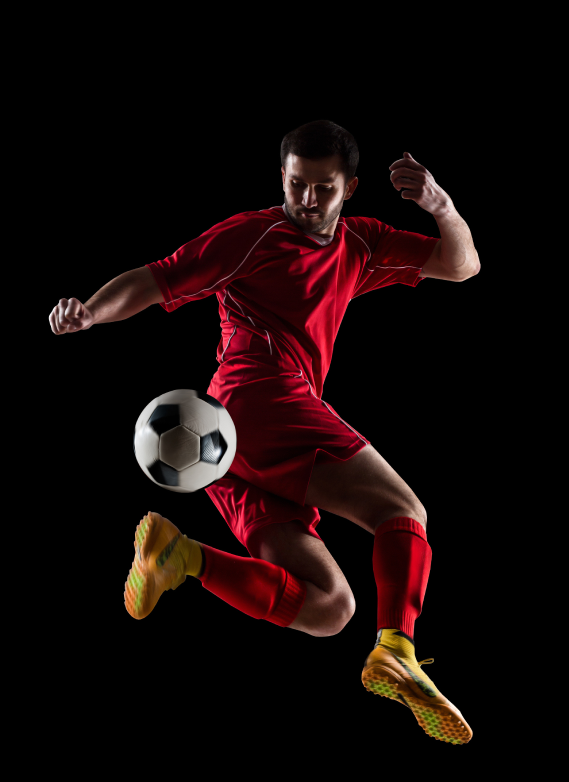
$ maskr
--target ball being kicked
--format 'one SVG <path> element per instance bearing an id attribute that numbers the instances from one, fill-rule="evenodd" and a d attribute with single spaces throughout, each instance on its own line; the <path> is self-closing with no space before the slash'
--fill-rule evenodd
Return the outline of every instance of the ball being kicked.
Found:
<path id="1" fill-rule="evenodd" d="M 133 445 L 136 458 L 144 473 L 156 484 L 171 491 L 189 493 L 205 488 L 220 479 L 228 471 L 235 456 L 237 439 L 235 426 L 228 412 L 223 405 L 210 395 L 189 389 L 178 389 L 163 394 L 150 402 L 141 413 L 135 425 Z"/>

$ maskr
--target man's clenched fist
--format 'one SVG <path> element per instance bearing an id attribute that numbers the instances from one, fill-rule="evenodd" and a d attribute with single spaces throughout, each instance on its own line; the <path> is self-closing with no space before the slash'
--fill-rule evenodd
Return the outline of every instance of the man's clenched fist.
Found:
<path id="1" fill-rule="evenodd" d="M 94 321 L 92 313 L 76 298 L 66 299 L 63 297 L 52 311 L 49 318 L 52 331 L 57 335 L 83 330 L 90 328 Z"/>

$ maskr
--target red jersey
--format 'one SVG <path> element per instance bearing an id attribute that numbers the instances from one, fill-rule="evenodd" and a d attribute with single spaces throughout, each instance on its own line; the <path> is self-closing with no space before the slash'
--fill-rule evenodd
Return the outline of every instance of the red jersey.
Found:
<path id="1" fill-rule="evenodd" d="M 220 364 L 237 348 L 246 353 L 253 334 L 257 335 L 255 352 L 258 360 L 260 337 L 269 363 L 273 363 L 277 356 L 303 369 L 315 395 L 321 399 L 325 379 L 331 363 L 334 342 L 348 305 L 352 299 L 370 291 L 397 283 L 415 287 L 422 278 L 418 275 L 439 239 L 396 229 L 374 218 L 340 216 L 334 235 L 331 239 L 304 232 L 290 221 L 285 205 L 237 214 L 217 224 L 163 260 L 148 264 L 165 299 L 160 304 L 168 313 L 186 303 L 215 294 L 218 300 L 222 334 L 216 353 Z"/>

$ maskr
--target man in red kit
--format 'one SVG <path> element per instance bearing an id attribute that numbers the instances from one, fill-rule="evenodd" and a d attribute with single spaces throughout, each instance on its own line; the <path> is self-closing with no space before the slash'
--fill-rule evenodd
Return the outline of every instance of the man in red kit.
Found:
<path id="1" fill-rule="evenodd" d="M 237 451 L 229 472 L 205 490 L 251 557 L 235 556 L 186 537 L 168 519 L 149 511 L 135 532 L 135 558 L 125 588 L 125 607 L 135 619 L 148 616 L 166 589 L 175 589 L 190 575 L 201 580 L 203 586 L 245 614 L 316 636 L 336 635 L 352 617 L 356 605 L 348 582 L 316 531 L 320 508 L 356 523 L 374 536 L 373 569 L 378 593 L 377 640 L 363 668 L 362 681 L 368 690 L 407 704 L 428 734 L 449 743 L 468 743 L 473 733 L 456 707 L 438 691 L 414 655 L 414 623 L 421 611 L 431 564 L 431 550 L 426 538 L 426 512 L 417 497 L 375 448 L 322 398 L 324 382 L 330 366 L 335 338 L 351 299 L 397 282 L 414 287 L 425 277 L 459 282 L 478 274 L 480 264 L 469 229 L 433 176 L 407 152 L 390 166 L 392 186 L 435 217 L 442 239 L 396 229 L 371 217 L 341 217 L 343 202 L 354 195 L 359 154 L 354 136 L 331 121 L 315 121 L 289 132 L 281 142 L 284 205 L 233 215 L 181 247 L 171 256 L 124 273 L 110 282 L 84 304 L 76 299 L 61 299 L 49 317 L 55 335 L 88 329 L 94 324 L 123 320 L 158 302 L 168 313 L 187 303 L 215 294 L 218 298 L 222 332 L 217 351 L 218 368 L 207 391 L 228 409 L 237 430 Z"/>

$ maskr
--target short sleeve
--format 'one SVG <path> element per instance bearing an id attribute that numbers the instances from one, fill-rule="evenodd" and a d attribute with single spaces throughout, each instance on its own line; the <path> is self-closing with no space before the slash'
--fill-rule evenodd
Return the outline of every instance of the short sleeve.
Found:
<path id="1" fill-rule="evenodd" d="M 217 224 L 201 235 L 185 244 L 172 255 L 162 260 L 147 264 L 155 279 L 164 298 L 164 302 L 159 302 L 162 308 L 170 312 L 188 302 L 201 299 L 221 291 L 234 280 L 248 275 L 251 271 L 252 251 L 268 227 L 261 220 L 251 219 L 248 213 L 242 213 Z"/>
<path id="2" fill-rule="evenodd" d="M 351 298 L 373 290 L 397 283 L 415 287 L 424 278 L 419 276 L 420 272 L 440 239 L 413 232 L 398 230 L 373 218 L 356 218 L 357 224 L 350 227 L 366 244 L 368 251 Z"/>

